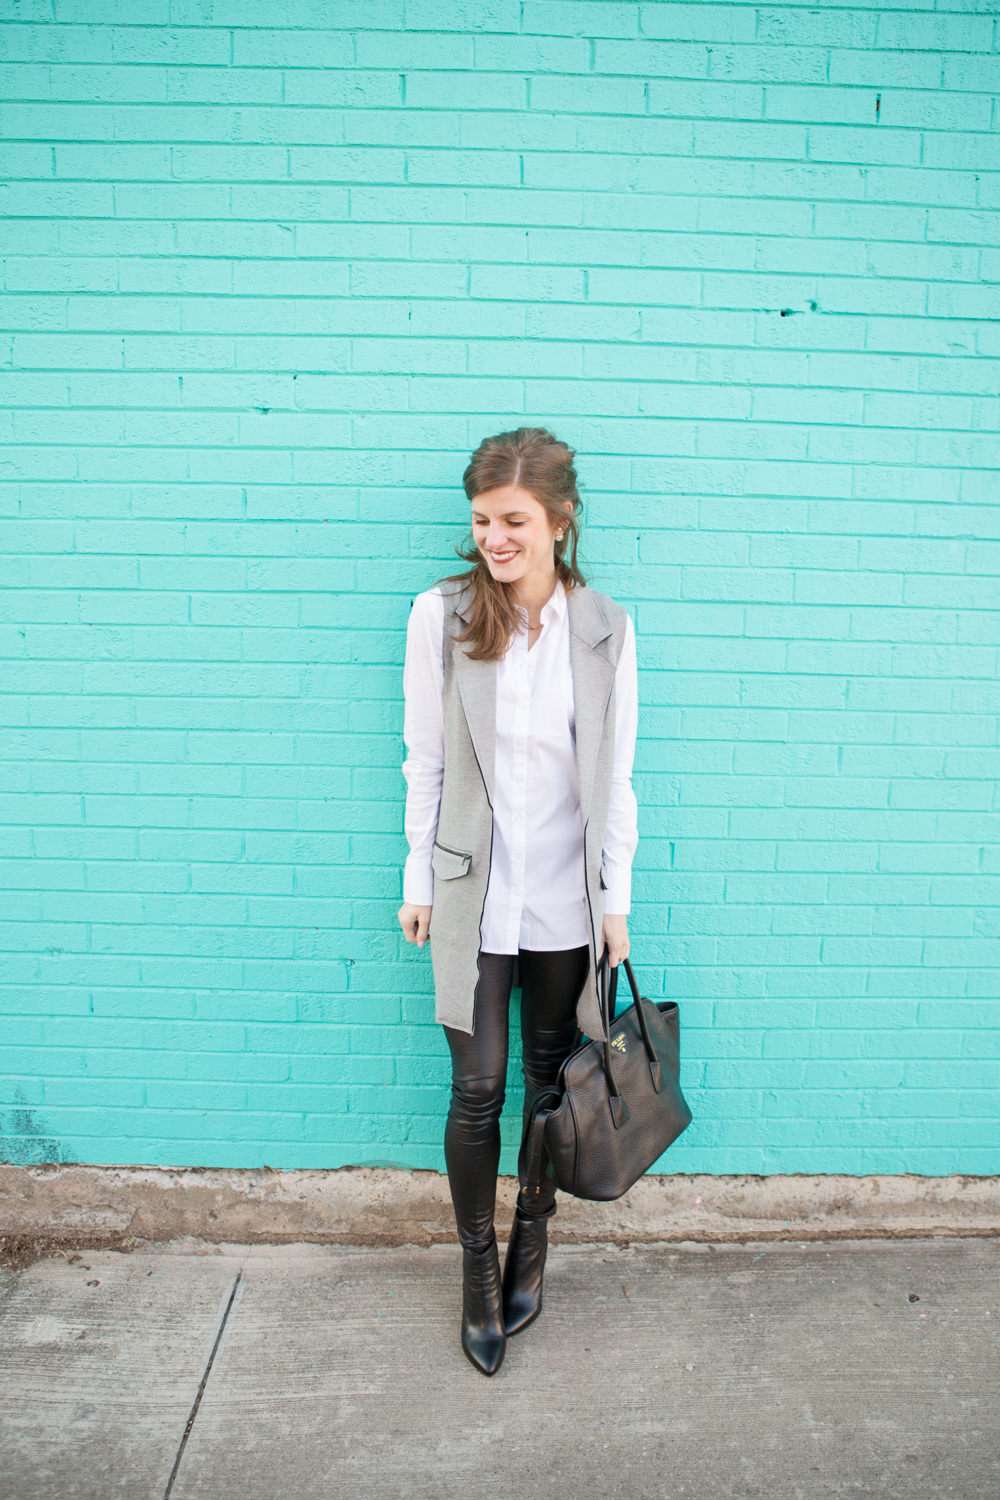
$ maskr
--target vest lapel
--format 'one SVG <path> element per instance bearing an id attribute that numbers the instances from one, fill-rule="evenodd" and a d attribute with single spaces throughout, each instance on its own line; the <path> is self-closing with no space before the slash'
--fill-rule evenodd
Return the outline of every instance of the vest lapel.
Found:
<path id="1" fill-rule="evenodd" d="M 614 683 L 615 669 L 607 654 L 606 643 L 613 633 L 591 591 L 579 586 L 567 591 L 571 670 L 573 681 L 576 727 L 576 748 L 582 821 L 587 822 L 603 728 Z M 456 678 L 472 742 L 491 806 L 493 805 L 496 744 L 496 662 L 470 660 L 463 648 L 457 645 L 453 655 Z M 465 589 L 445 601 L 452 614 L 464 621 Z"/>
<path id="2" fill-rule="evenodd" d="M 494 800 L 496 737 L 496 661 L 470 660 L 463 645 L 456 645 L 452 655 L 460 695 L 473 746 L 491 808 Z M 454 615 L 466 623 L 464 608 L 469 594 L 464 588 L 451 599 L 446 595 L 445 603 Z"/>
<path id="3" fill-rule="evenodd" d="M 614 683 L 615 666 L 608 658 L 606 643 L 613 631 L 588 588 L 577 586 L 567 592 L 567 603 L 569 616 L 571 669 L 573 680 L 576 728 L 576 748 L 582 821 L 587 823 L 602 732 Z"/>

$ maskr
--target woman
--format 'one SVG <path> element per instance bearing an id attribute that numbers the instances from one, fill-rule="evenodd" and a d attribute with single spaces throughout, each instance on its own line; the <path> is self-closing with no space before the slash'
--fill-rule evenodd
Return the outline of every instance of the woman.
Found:
<path id="1" fill-rule="evenodd" d="M 555 1082 L 561 1064 L 581 1036 L 602 1036 L 596 969 L 605 948 L 612 966 L 627 957 L 631 865 L 636 845 L 636 804 L 631 785 L 637 714 L 635 639 L 631 619 L 618 603 L 587 587 L 577 564 L 580 503 L 571 449 L 542 428 L 521 428 L 484 439 L 464 472 L 464 488 L 471 505 L 472 543 L 461 555 L 473 566 L 416 597 L 409 618 L 404 675 L 408 845 L 399 920 L 406 940 L 422 948 L 431 934 L 436 1019 L 443 1025 L 452 1056 L 452 1089 L 444 1142 L 449 1183 L 463 1255 L 462 1347 L 470 1360 L 488 1376 L 500 1368 L 508 1337 L 525 1328 L 540 1313 L 548 1218 L 555 1212 L 555 1189 L 546 1169 L 541 1190 L 526 1193 L 526 1142 L 518 1155 L 520 1189 L 502 1277 L 494 1224 L 511 988 L 520 984 L 525 1123 L 537 1092 Z"/>

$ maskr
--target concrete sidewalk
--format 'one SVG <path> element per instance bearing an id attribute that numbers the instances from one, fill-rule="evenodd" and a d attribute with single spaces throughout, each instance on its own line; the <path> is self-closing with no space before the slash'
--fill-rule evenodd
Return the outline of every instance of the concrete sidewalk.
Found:
<path id="1" fill-rule="evenodd" d="M 467 1363 L 459 1346 L 460 1253 L 456 1244 L 392 1248 L 210 1245 L 191 1240 L 118 1251 L 67 1252 L 0 1275 L 0 1388 L 3 1500 L 354 1500 L 486 1500 L 715 1500 L 715 1496 L 801 1500 L 992 1500 L 1000 1494 L 1000 1239 L 928 1239 L 795 1244 L 673 1245 L 553 1244 L 542 1317 L 509 1344 L 502 1370 L 489 1380 Z"/>

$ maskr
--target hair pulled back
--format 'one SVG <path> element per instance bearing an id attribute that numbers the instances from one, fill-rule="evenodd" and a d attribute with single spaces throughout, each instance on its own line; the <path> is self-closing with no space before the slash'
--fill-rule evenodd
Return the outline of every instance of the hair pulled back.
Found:
<path id="1" fill-rule="evenodd" d="M 579 517 L 582 508 L 574 465 L 575 451 L 541 427 L 524 427 L 485 438 L 473 454 L 462 478 L 467 500 L 503 486 L 516 485 L 528 491 L 563 530 L 562 538 L 554 542 L 555 573 L 567 590 L 587 583 L 578 565 Z M 465 581 L 471 585 L 472 603 L 469 626 L 455 639 L 472 644 L 468 654 L 473 660 L 498 660 L 506 653 L 512 636 L 523 624 L 510 586 L 493 578 L 487 563 L 470 535 L 455 551 L 472 566 L 468 572 L 452 575 L 442 582 Z"/>

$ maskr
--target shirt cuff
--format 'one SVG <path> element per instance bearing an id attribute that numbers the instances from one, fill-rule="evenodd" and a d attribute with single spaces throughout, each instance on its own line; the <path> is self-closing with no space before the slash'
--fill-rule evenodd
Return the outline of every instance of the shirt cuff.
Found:
<path id="1" fill-rule="evenodd" d="M 433 905 L 433 871 L 429 858 L 411 855 L 406 858 L 403 875 L 403 901 L 415 905 Z"/>
<path id="2" fill-rule="evenodd" d="M 603 903 L 604 915 L 628 915 L 630 911 L 631 877 L 631 870 L 610 870 L 606 865 L 602 871 L 605 884 Z"/>

